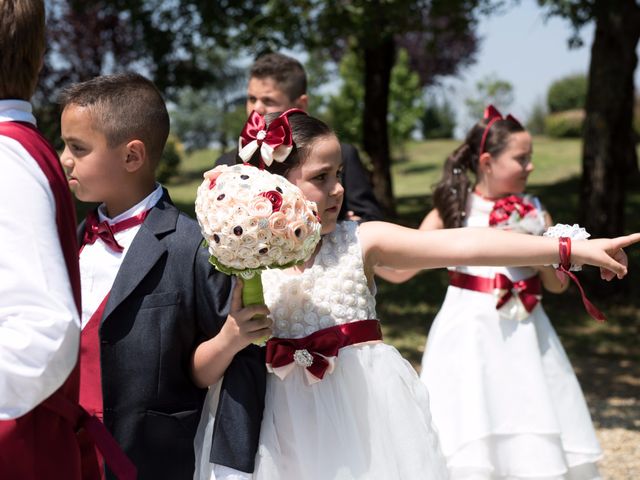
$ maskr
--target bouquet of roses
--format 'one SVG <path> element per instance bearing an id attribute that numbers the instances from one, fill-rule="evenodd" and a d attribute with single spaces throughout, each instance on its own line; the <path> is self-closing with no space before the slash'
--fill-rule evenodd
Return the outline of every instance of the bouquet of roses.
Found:
<path id="1" fill-rule="evenodd" d="M 239 275 L 244 280 L 243 299 L 245 305 L 264 303 L 260 275 L 265 268 L 286 268 L 305 261 L 310 257 L 320 239 L 321 226 L 317 216 L 315 203 L 306 200 L 300 189 L 282 177 L 246 164 L 231 166 L 219 166 L 205 173 L 205 179 L 198 189 L 195 206 L 198 221 L 210 253 L 210 262 L 223 273 Z"/>
<path id="2" fill-rule="evenodd" d="M 528 196 L 512 195 L 500 199 L 495 202 L 489 217 L 489 226 L 517 232 L 537 235 L 541 235 L 545 230 L 545 223 L 541 206 L 537 198 Z"/>

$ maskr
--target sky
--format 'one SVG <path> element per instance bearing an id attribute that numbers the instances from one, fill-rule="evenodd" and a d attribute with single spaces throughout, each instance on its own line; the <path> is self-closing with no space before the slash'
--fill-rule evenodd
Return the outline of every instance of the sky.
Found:
<path id="1" fill-rule="evenodd" d="M 482 39 L 476 63 L 467 69 L 458 77 L 444 81 L 445 92 L 455 108 L 457 121 L 460 126 L 455 133 L 458 138 L 464 136 L 465 124 L 468 128 L 474 123 L 469 119 L 464 104 L 464 98 L 475 95 L 475 83 L 488 75 L 494 75 L 498 78 L 510 82 L 514 88 L 514 101 L 509 111 L 517 118 L 525 121 L 537 100 L 545 101 L 548 88 L 554 81 L 571 74 L 588 73 L 590 52 L 594 30 L 593 25 L 588 25 L 580 31 L 584 44 L 580 49 L 569 49 L 567 41 L 572 31 L 570 23 L 564 19 L 556 17 L 545 20 L 543 12 L 535 0 L 522 0 L 519 6 L 510 8 L 502 15 L 495 15 L 481 20 L 478 32 Z M 635 76 L 636 89 L 640 90 L 640 68 L 636 68 Z M 640 44 L 637 51 L 640 56 Z"/>

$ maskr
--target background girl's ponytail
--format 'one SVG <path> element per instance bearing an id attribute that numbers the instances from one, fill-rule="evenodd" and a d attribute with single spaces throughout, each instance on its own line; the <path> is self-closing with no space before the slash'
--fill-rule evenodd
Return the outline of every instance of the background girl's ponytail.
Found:
<path id="1" fill-rule="evenodd" d="M 461 227 L 464 219 L 467 199 L 472 185 L 467 173 L 469 169 L 475 172 L 472 149 L 466 141 L 456 149 L 447 159 L 445 163 L 441 180 L 436 184 L 433 194 L 433 203 L 443 221 L 445 228 L 450 228 Z M 477 166 L 477 158 L 475 164 Z"/>

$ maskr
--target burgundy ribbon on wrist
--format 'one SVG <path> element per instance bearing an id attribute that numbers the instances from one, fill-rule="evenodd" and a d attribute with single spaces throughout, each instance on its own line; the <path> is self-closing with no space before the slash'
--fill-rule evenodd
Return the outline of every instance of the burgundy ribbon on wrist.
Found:
<path id="1" fill-rule="evenodd" d="M 564 273 L 575 282 L 579 289 L 581 294 L 582 300 L 586 310 L 591 317 L 600 322 L 606 321 L 605 315 L 589 301 L 583 288 L 576 275 L 570 271 L 571 265 L 571 238 L 567 237 L 559 237 L 559 264 L 558 269 Z"/>

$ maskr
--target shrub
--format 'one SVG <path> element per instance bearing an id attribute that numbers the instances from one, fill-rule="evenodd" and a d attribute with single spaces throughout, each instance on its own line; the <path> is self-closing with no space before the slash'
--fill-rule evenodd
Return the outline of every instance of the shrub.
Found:
<path id="1" fill-rule="evenodd" d="M 421 126 L 422 134 L 424 139 L 449 139 L 453 137 L 456 124 L 455 119 L 455 114 L 451 105 L 446 99 L 439 103 L 433 99 L 428 102 L 421 119 Z"/>
<path id="2" fill-rule="evenodd" d="M 181 153 L 182 147 L 176 137 L 172 135 L 170 135 L 167 141 L 158 166 L 156 176 L 159 183 L 165 183 L 174 176 L 177 175 L 181 161 Z"/>
<path id="3" fill-rule="evenodd" d="M 577 109 L 584 109 L 585 105 L 587 89 L 587 77 L 582 74 L 578 74 L 565 77 L 552 83 L 547 94 L 547 103 L 549 111 L 553 113 Z"/>
<path id="4" fill-rule="evenodd" d="M 577 109 L 549 114 L 545 119 L 545 134 L 551 137 L 560 138 L 578 138 L 582 136 L 585 116 L 585 110 Z"/>
<path id="5" fill-rule="evenodd" d="M 545 133 L 545 124 L 547 113 L 545 105 L 543 100 L 539 99 L 536 100 L 528 117 L 526 123 L 527 130 L 533 135 L 537 135 Z"/>

